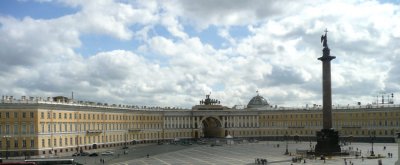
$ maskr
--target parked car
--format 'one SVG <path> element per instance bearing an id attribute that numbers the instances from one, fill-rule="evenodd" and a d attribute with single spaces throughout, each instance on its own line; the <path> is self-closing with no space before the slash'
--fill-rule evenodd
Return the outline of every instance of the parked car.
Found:
<path id="1" fill-rule="evenodd" d="M 104 156 L 112 155 L 115 153 L 111 151 L 107 151 L 100 154 Z"/>
<path id="2" fill-rule="evenodd" d="M 121 149 L 128 149 L 130 147 L 127 146 L 125 146 Z"/>
<path id="3" fill-rule="evenodd" d="M 96 153 L 92 153 L 88 155 L 90 156 L 88 157 L 94 157 L 99 155 Z"/>
<path id="4" fill-rule="evenodd" d="M 80 153 L 74 153 L 72 156 L 74 157 L 75 156 L 80 156 Z"/>
<path id="5" fill-rule="evenodd" d="M 87 152 L 82 152 L 81 151 L 80 156 L 88 156 L 90 154 Z"/>

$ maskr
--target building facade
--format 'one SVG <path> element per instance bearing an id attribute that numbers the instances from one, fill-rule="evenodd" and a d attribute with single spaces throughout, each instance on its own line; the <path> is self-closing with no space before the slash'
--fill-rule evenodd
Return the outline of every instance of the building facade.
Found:
<path id="1" fill-rule="evenodd" d="M 72 101 L 65 97 L 57 97 L 44 99 L 23 97 L 19 99 L 7 96 L 2 98 L 0 105 L 0 157 L 31 155 L 56 155 L 60 153 L 85 151 L 99 148 L 129 145 L 137 143 L 153 143 L 163 141 L 173 141 L 179 139 L 190 139 L 216 137 L 222 138 L 229 135 L 235 138 L 254 138 L 268 140 L 282 140 L 284 136 L 289 136 L 296 140 L 314 140 L 316 132 L 322 128 L 322 111 L 319 107 L 301 109 L 272 107 L 258 95 L 249 102 L 257 104 L 248 106 L 253 108 L 233 109 L 220 105 L 218 100 L 209 99 L 209 96 L 191 109 L 162 108 L 158 107 L 144 107 L 121 105 L 111 105 L 89 102 Z M 353 141 L 368 141 L 373 138 L 379 141 L 394 141 L 396 132 L 400 132 L 400 106 L 392 104 L 384 106 L 377 106 L 333 108 L 333 123 L 334 129 L 339 131 L 342 140 Z"/>

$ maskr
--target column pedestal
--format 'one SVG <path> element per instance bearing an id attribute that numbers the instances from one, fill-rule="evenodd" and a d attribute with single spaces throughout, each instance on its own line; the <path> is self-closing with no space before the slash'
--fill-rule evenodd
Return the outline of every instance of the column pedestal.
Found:
<path id="1" fill-rule="evenodd" d="M 319 154 L 320 155 L 333 155 L 340 154 L 341 150 L 340 146 L 339 145 L 339 136 L 338 131 L 336 131 L 332 129 L 322 129 L 322 130 L 317 132 L 317 143 L 315 149 L 315 153 Z"/>

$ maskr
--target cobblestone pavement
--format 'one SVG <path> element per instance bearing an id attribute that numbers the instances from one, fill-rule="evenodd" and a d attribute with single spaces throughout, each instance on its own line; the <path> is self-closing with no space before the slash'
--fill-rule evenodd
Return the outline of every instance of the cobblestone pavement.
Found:
<path id="1" fill-rule="evenodd" d="M 268 164 L 285 165 L 297 164 L 316 165 L 322 164 L 333 165 L 345 165 L 345 158 L 348 165 L 352 162 L 355 165 L 377 165 L 380 159 L 383 165 L 392 165 L 397 161 L 398 149 L 396 143 L 374 143 L 374 150 L 376 155 L 386 156 L 386 158 L 374 159 L 361 158 L 361 156 L 367 157 L 371 149 L 371 143 L 355 143 L 342 147 L 342 150 L 359 151 L 362 153 L 360 157 L 351 156 L 335 157 L 328 158 L 324 164 L 323 160 L 315 159 L 305 159 L 306 163 L 304 161 L 298 162 L 291 162 L 292 158 L 301 155 L 296 155 L 296 150 L 306 150 L 310 149 L 310 142 L 305 142 L 297 143 L 289 141 L 288 150 L 292 155 L 284 155 L 286 148 L 286 142 L 268 141 L 261 141 L 257 143 L 246 143 L 228 145 L 224 144 L 220 146 L 211 146 L 210 144 L 202 145 L 195 144 L 191 145 L 171 144 L 158 145 L 156 144 L 145 144 L 130 146 L 126 151 L 121 148 L 106 149 L 104 148 L 93 151 L 99 153 L 106 151 L 113 151 L 115 155 L 109 156 L 86 157 L 88 156 L 71 157 L 69 155 L 59 156 L 59 158 L 72 158 L 77 162 L 84 164 L 89 164 L 94 165 L 101 164 L 99 159 L 105 159 L 105 164 L 120 165 L 159 165 L 163 164 L 168 165 L 185 165 L 189 164 L 198 165 L 244 165 L 255 164 L 255 158 L 268 160 Z M 387 158 L 389 152 L 393 154 L 393 158 Z M 315 146 L 315 142 L 311 142 L 311 147 Z"/>
<path id="2" fill-rule="evenodd" d="M 203 165 L 209 165 L 213 164 L 218 165 L 232 165 L 255 164 L 255 159 L 258 158 L 267 159 L 268 164 L 284 165 L 297 164 L 303 164 L 314 165 L 318 164 L 339 165 L 344 165 L 346 160 L 348 165 L 352 163 L 356 165 L 377 165 L 380 159 L 384 165 L 393 165 L 397 160 L 397 143 L 375 143 L 374 148 L 375 154 L 378 155 L 387 156 L 387 153 L 393 153 L 393 158 L 370 159 L 352 156 L 334 157 L 327 158 L 324 164 L 324 160 L 314 159 L 305 159 L 306 163 L 303 161 L 296 163 L 291 162 L 297 150 L 305 150 L 310 148 L 310 142 L 305 142 L 299 143 L 289 142 L 288 147 L 289 151 L 293 156 L 285 155 L 286 143 L 284 142 L 259 142 L 257 143 L 251 143 L 216 146 L 212 147 L 209 145 L 196 145 L 186 148 L 177 149 L 173 151 L 152 155 L 148 158 L 144 157 L 122 161 L 111 161 L 108 163 L 115 165 L 154 165 L 165 164 L 182 165 L 186 164 Z M 371 144 L 367 143 L 355 143 L 343 147 L 343 150 L 357 151 L 361 151 L 363 157 L 368 157 L 368 153 L 371 149 Z M 174 148 L 174 146 L 168 145 L 164 145 L 158 148 Z M 314 141 L 311 145 L 312 146 L 316 145 Z"/>

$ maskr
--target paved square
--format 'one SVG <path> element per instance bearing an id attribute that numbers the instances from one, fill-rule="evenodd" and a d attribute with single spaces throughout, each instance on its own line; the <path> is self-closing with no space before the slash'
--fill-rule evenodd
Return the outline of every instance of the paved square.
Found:
<path id="1" fill-rule="evenodd" d="M 364 165 L 377 165 L 379 159 L 366 159 L 362 160 L 361 157 L 357 158 L 354 156 L 336 157 L 328 158 L 325 163 L 321 160 L 317 159 L 306 159 L 306 163 L 302 162 L 296 163 L 292 163 L 291 160 L 293 156 L 284 155 L 286 143 L 284 142 L 259 142 L 257 143 L 246 143 L 229 145 L 215 146 L 213 147 L 209 145 L 193 145 L 188 147 L 173 151 L 152 155 L 148 158 L 144 156 L 144 157 L 134 159 L 121 161 L 121 159 L 110 159 L 109 164 L 118 165 L 140 165 L 165 164 L 182 165 L 186 164 L 203 165 L 226 165 L 232 165 L 255 164 L 255 158 L 260 158 L 267 159 L 268 164 L 286 165 L 295 164 L 310 164 L 308 165 L 320 164 L 345 165 L 344 159 L 346 158 L 348 164 L 350 165 L 350 161 L 357 165 L 361 164 Z M 393 165 L 397 160 L 397 143 L 374 143 L 374 150 L 376 154 L 380 154 L 387 157 L 380 159 L 384 165 Z M 371 149 L 371 144 L 367 143 L 353 143 L 353 144 L 345 146 L 341 149 L 347 149 L 352 148 L 353 151 L 362 151 L 362 156 L 366 157 Z M 298 143 L 290 142 L 288 146 L 290 152 L 294 155 L 296 153 L 296 149 L 309 149 L 311 143 L 307 142 Z M 163 149 L 175 146 L 173 145 L 163 145 L 161 146 L 146 146 L 149 147 L 153 147 Z M 138 149 L 131 151 L 142 154 L 140 155 L 145 155 L 139 147 Z M 388 153 L 393 153 L 393 158 L 387 158 Z M 315 145 L 314 141 L 311 146 Z"/>

